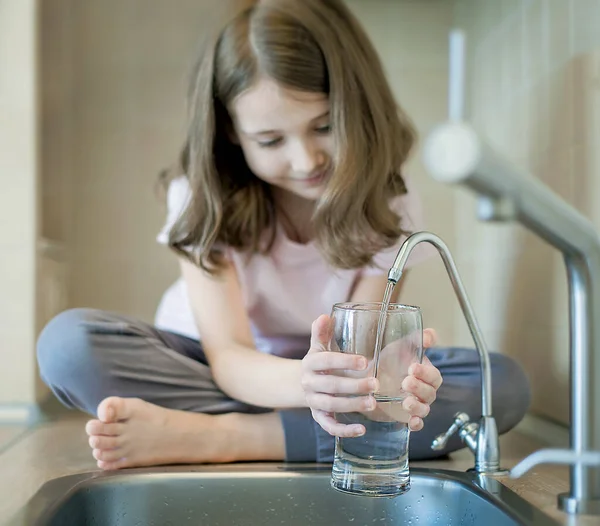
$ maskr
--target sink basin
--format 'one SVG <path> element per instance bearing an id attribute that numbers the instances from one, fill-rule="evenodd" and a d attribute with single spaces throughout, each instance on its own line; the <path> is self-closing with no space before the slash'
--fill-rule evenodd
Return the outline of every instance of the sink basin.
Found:
<path id="1" fill-rule="evenodd" d="M 411 468 L 411 490 L 402 496 L 391 498 L 374 498 L 343 494 L 330 487 L 331 466 L 310 464 L 268 464 L 237 464 L 218 466 L 193 466 L 140 469 L 117 472 L 93 472 L 58 478 L 46 483 L 21 511 L 18 524 L 56 526 L 184 526 L 188 524 L 198 526 L 347 525 L 476 526 L 502 526 L 559 525 L 495 479 L 481 478 L 471 473 Z"/>

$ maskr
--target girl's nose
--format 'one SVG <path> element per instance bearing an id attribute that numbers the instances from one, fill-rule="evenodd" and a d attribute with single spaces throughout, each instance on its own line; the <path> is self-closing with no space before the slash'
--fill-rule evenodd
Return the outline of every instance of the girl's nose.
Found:
<path id="1" fill-rule="evenodd" d="M 321 167 L 325 165 L 326 157 L 322 151 L 314 145 L 305 142 L 303 143 L 298 143 L 292 152 L 291 163 L 292 172 L 299 174 L 310 174 Z"/>

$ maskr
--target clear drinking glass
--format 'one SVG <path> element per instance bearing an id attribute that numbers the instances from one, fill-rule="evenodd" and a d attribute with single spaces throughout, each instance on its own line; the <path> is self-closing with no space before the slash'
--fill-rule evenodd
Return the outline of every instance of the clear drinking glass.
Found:
<path id="1" fill-rule="evenodd" d="M 377 372 L 380 389 L 374 395 L 377 402 L 376 410 L 360 413 L 335 413 L 338 422 L 349 424 L 362 424 L 366 429 L 364 436 L 349 438 L 336 437 L 335 452 L 331 484 L 336 489 L 348 493 L 372 496 L 398 496 L 411 489 L 408 460 L 409 430 L 407 425 L 410 416 L 402 407 L 402 402 L 408 395 L 401 386 L 411 364 L 421 362 L 423 357 L 421 312 L 419 308 L 391 303 L 387 311 Z M 333 305 L 333 330 L 329 350 L 364 355 L 370 364 L 365 371 L 342 371 L 346 376 L 359 377 L 374 376 L 375 368 L 374 354 L 377 336 L 378 324 L 382 303 L 341 303 Z"/>

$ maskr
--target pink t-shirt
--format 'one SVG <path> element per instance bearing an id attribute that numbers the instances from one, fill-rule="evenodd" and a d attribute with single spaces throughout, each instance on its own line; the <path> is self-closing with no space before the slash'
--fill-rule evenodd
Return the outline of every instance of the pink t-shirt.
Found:
<path id="1" fill-rule="evenodd" d="M 313 243 L 299 244 L 288 239 L 282 228 L 277 228 L 275 240 L 271 253 L 267 255 L 254 255 L 249 259 L 233 250 L 228 251 L 228 256 L 234 264 L 241 285 L 244 302 L 250 321 L 256 347 L 259 351 L 289 358 L 301 358 L 307 352 L 312 322 L 322 314 L 329 314 L 334 303 L 348 301 L 354 284 L 362 276 L 387 275 L 404 237 L 394 246 L 375 255 L 373 265 L 362 269 L 344 270 L 334 270 L 326 262 Z M 192 312 L 185 283 L 181 277 L 164 294 L 157 311 L 155 321 L 157 328 L 174 332 L 196 339 L 201 339 Z M 165 225 L 157 237 L 158 242 L 164 244 L 168 243 L 168 233 L 186 206 L 190 195 L 189 183 L 184 176 L 171 181 L 167 197 L 167 219 Z M 393 200 L 391 206 L 402 217 L 404 230 L 415 231 L 424 229 L 421 204 L 414 188 L 407 178 L 408 193 Z M 422 244 L 414 249 L 408 262 L 407 268 L 429 257 L 430 251 Z"/>

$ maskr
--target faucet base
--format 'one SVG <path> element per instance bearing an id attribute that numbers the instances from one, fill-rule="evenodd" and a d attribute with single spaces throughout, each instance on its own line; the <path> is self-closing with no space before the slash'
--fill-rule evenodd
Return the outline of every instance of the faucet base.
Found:
<path id="1" fill-rule="evenodd" d="M 600 499 L 586 499 L 584 500 L 573 497 L 566 493 L 558 495 L 558 506 L 561 511 L 571 515 L 575 514 L 588 515 L 600 515 Z"/>
<path id="2" fill-rule="evenodd" d="M 500 454 L 499 435 L 496 422 L 494 416 L 482 416 L 478 425 L 478 431 L 474 442 L 470 443 L 465 440 L 470 449 L 475 453 L 475 463 L 474 468 L 477 473 L 491 475 L 502 472 L 506 475 L 506 470 L 503 470 L 500 465 Z"/>
<path id="3" fill-rule="evenodd" d="M 474 467 L 468 469 L 467 472 L 478 473 L 476 474 L 483 475 L 489 477 L 501 477 L 508 476 L 511 472 L 507 469 L 502 468 L 494 469 L 487 469 L 479 470 Z"/>

